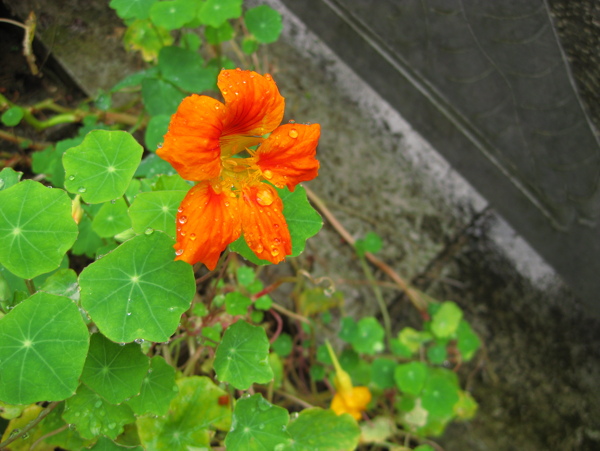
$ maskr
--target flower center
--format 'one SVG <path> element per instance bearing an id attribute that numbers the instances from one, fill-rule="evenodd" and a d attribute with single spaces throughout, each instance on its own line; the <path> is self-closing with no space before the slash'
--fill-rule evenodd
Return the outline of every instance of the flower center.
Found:
<path id="1" fill-rule="evenodd" d="M 257 163 L 258 159 L 252 150 L 246 149 L 248 157 L 240 157 L 239 153 L 236 157 L 226 156 L 221 157 L 222 170 L 216 184 L 221 186 L 217 188 L 213 182 L 213 188 L 219 191 L 225 189 L 231 191 L 233 197 L 235 192 L 243 189 L 244 187 L 258 183 L 263 177 L 262 173 Z"/>

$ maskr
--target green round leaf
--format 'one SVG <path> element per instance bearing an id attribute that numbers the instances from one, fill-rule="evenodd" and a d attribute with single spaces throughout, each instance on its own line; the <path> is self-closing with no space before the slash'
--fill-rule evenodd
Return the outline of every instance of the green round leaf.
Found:
<path id="1" fill-rule="evenodd" d="M 271 43 L 277 41 L 283 28 L 281 14 L 267 5 L 260 5 L 247 11 L 244 17 L 244 21 L 248 29 L 256 38 L 260 43 Z"/>
<path id="2" fill-rule="evenodd" d="M 142 20 L 136 20 L 130 24 L 123 39 L 125 46 L 133 50 L 139 50 L 142 54 L 144 61 L 155 61 L 161 48 L 167 45 L 171 45 L 174 40 L 167 29 L 163 27 L 155 25 L 147 18 Z M 153 75 L 153 74 L 150 69 L 146 74 Z"/>
<path id="3" fill-rule="evenodd" d="M 365 317 L 360 320 L 357 325 L 357 333 L 353 337 L 351 342 L 354 348 L 358 353 L 362 353 L 372 355 L 382 351 L 385 347 L 383 341 L 385 335 L 385 331 L 379 322 L 373 317 Z"/>
<path id="4" fill-rule="evenodd" d="M 92 335 L 88 354 L 80 380 L 110 403 L 117 404 L 139 393 L 142 381 L 148 370 L 150 360 L 141 351 L 140 346 L 136 344 L 120 345 L 110 341 L 100 334 L 96 333 Z"/>
<path id="5" fill-rule="evenodd" d="M 77 393 L 66 401 L 65 410 L 62 417 L 69 423 L 75 426 L 81 437 L 89 439 L 95 439 L 100 435 L 104 435 L 112 439 L 114 439 L 122 433 L 124 429 L 124 425 L 136 421 L 130 406 L 125 404 L 115 405 L 108 402 L 99 395 L 91 390 L 83 384 L 77 389 Z"/>
<path id="6" fill-rule="evenodd" d="M 421 362 L 410 362 L 410 363 L 398 365 L 395 369 L 394 374 L 394 379 L 399 389 L 405 393 L 414 395 L 418 395 L 421 391 L 427 379 L 429 371 L 427 365 Z"/>
<path id="7" fill-rule="evenodd" d="M 144 105 L 147 111 L 151 116 L 166 115 L 170 115 L 174 114 L 177 108 L 185 96 L 185 94 L 168 81 L 152 78 L 142 80 L 142 97 Z"/>
<path id="8" fill-rule="evenodd" d="M 391 388 L 395 386 L 394 376 L 394 372 L 397 365 L 395 361 L 385 358 L 379 358 L 372 361 L 371 372 L 371 381 L 379 387 L 383 389 Z"/>
<path id="9" fill-rule="evenodd" d="M 233 419 L 231 428 L 225 439 L 226 449 L 250 451 L 268 451 L 279 449 L 282 445 L 290 442 L 290 435 L 286 430 L 290 415 L 286 409 L 271 404 L 258 393 L 250 397 L 238 400 L 233 413 Z"/>
<path id="10" fill-rule="evenodd" d="M 141 339 L 160 342 L 167 341 L 176 328 L 182 313 L 189 307 L 196 289 L 193 267 L 184 262 L 174 260 L 173 241 L 161 232 L 155 232 L 149 235 L 139 235 L 121 245 L 116 249 L 85 268 L 80 275 L 81 303 L 103 334 L 110 339 L 117 342 L 130 342 L 136 339 Z"/>
<path id="11" fill-rule="evenodd" d="M 234 29 L 228 21 L 225 21 L 221 26 L 217 28 L 209 26 L 206 27 L 205 32 L 205 37 L 208 43 L 215 45 L 217 45 L 223 42 L 228 41 L 232 39 L 234 35 Z"/>
<path id="12" fill-rule="evenodd" d="M 427 349 L 427 357 L 429 361 L 433 364 L 442 364 L 446 360 L 447 356 L 447 345 L 444 343 L 437 343 Z"/>
<path id="13" fill-rule="evenodd" d="M 456 382 L 451 381 L 449 378 L 435 371 L 427 380 L 423 388 L 421 398 L 423 408 L 427 410 L 430 414 L 436 417 L 449 417 L 453 415 L 453 410 L 454 406 L 459 400 L 459 388 Z"/>
<path id="14" fill-rule="evenodd" d="M 349 415 L 337 415 L 331 410 L 326 410 L 318 408 L 304 409 L 296 419 L 291 422 L 288 428 L 288 432 L 292 436 L 293 444 L 288 449 L 291 451 L 310 451 L 317 450 L 326 451 L 350 451 L 355 450 L 358 444 L 361 432 L 355 420 Z"/>
<path id="15" fill-rule="evenodd" d="M 271 345 L 272 349 L 276 353 L 281 357 L 287 357 L 291 352 L 293 348 L 293 344 L 292 339 L 290 335 L 286 333 L 282 333 Z"/>
<path id="16" fill-rule="evenodd" d="M 195 13 L 196 6 L 195 2 L 187 0 L 175 0 L 171 1 L 161 1 L 152 5 L 149 12 L 150 18 L 154 24 L 163 27 L 168 30 L 174 30 L 183 27 Z"/>
<path id="17" fill-rule="evenodd" d="M 431 324 L 431 330 L 434 335 L 441 338 L 445 338 L 450 336 L 455 333 L 462 318 L 463 314 L 462 310 L 453 302 L 448 301 L 443 303 L 433 316 Z"/>
<path id="18" fill-rule="evenodd" d="M 457 329 L 457 338 L 458 340 L 457 347 L 461 354 L 464 361 L 469 361 L 481 345 L 481 341 L 468 322 L 461 320 Z"/>
<path id="19" fill-rule="evenodd" d="M 38 292 L 18 305 L 0 320 L 0 400 L 12 404 L 28 404 L 40 401 L 58 401 L 72 396 L 76 389 L 88 349 L 89 335 L 78 308 L 74 302 L 66 297 Z"/>
<path id="20" fill-rule="evenodd" d="M 4 190 L 13 186 L 17 184 L 20 180 L 23 174 L 22 172 L 15 172 L 11 167 L 6 167 L 0 171 L 0 191 Z"/>
<path id="21" fill-rule="evenodd" d="M 217 28 L 221 26 L 226 20 L 238 18 L 242 16 L 242 0 L 206 0 L 198 12 L 198 18 L 202 24 L 211 26 Z"/>
<path id="22" fill-rule="evenodd" d="M 94 218 L 92 222 L 92 229 L 99 237 L 112 237 L 132 227 L 131 219 L 128 214 L 127 206 L 123 198 L 119 198 L 114 203 L 108 202 L 103 205 Z"/>
<path id="23" fill-rule="evenodd" d="M 144 142 L 145 140 L 146 147 L 149 151 L 154 152 L 162 144 L 164 135 L 167 133 L 170 120 L 170 115 L 159 115 L 151 118 L 146 128 L 145 137 Z"/>
<path id="24" fill-rule="evenodd" d="M 211 430 L 216 429 L 224 431 L 228 430 L 231 424 L 231 411 L 228 393 L 216 386 L 208 377 L 194 376 L 177 380 L 178 395 L 171 401 L 167 416 L 156 418 L 147 416 L 138 418 L 137 427 L 142 445 L 148 450 L 171 450 L 175 451 L 205 448 L 209 449 Z"/>
<path id="25" fill-rule="evenodd" d="M 24 112 L 22 108 L 17 106 L 13 106 L 8 109 L 1 115 L 0 120 L 5 126 L 11 127 L 15 126 L 19 124 L 24 115 Z"/>
<path id="26" fill-rule="evenodd" d="M 363 239 L 356 240 L 355 247 L 359 255 L 363 255 L 367 252 L 372 253 L 377 253 L 382 248 L 383 244 L 382 240 L 380 236 L 373 232 L 368 232 Z"/>
<path id="27" fill-rule="evenodd" d="M 273 373 L 268 361 L 269 342 L 263 328 L 251 325 L 243 321 L 238 321 L 227 328 L 221 342 L 216 351 L 214 363 L 214 368 L 218 380 L 229 383 L 238 389 L 245 390 L 253 383 L 267 383 L 273 379 Z"/>
<path id="28" fill-rule="evenodd" d="M 243 38 L 241 47 L 243 52 L 246 54 L 250 55 L 257 51 L 259 44 L 259 43 L 254 36 L 248 36 Z"/>
<path id="29" fill-rule="evenodd" d="M 77 225 L 71 216 L 71 201 L 63 190 L 46 188 L 38 182 L 26 180 L 0 192 L 0 255 L 0 263 L 19 277 L 30 279 L 55 269 L 59 266 L 66 252 L 73 244 L 77 236 Z"/>
<path id="30" fill-rule="evenodd" d="M 141 160 L 143 149 L 129 133 L 122 131 L 94 130 L 87 134 L 82 143 L 78 146 L 68 149 L 63 156 L 63 163 L 66 173 L 65 188 L 72 193 L 80 194 L 83 200 L 88 203 L 100 203 L 121 197 L 125 192 Z"/>
<path id="31" fill-rule="evenodd" d="M 154 230 L 159 230 L 164 232 L 171 237 L 175 237 L 175 218 L 177 210 L 186 193 L 185 191 L 155 191 L 151 192 L 141 193 L 137 195 L 129 210 L 129 214 L 131 218 L 133 230 L 138 234 L 145 233 L 150 233 Z"/>
<path id="32" fill-rule="evenodd" d="M 109 6 L 116 10 L 118 16 L 123 19 L 148 19 L 150 9 L 157 0 L 111 0 Z"/>
<path id="33" fill-rule="evenodd" d="M 239 315 L 245 315 L 247 312 L 249 307 L 252 303 L 251 299 L 238 292 L 231 292 L 226 294 L 225 299 L 226 312 L 230 315 L 234 316 Z"/>
<path id="34" fill-rule="evenodd" d="M 127 402 L 136 414 L 141 415 L 148 413 L 161 416 L 167 414 L 171 400 L 178 394 L 178 388 L 175 382 L 175 369 L 171 366 L 160 356 L 154 356 L 151 360 L 150 367 L 142 382 L 141 389 L 139 395 L 132 398 Z"/>
<path id="35" fill-rule="evenodd" d="M 189 92 L 201 92 L 213 88 L 216 83 L 218 72 L 213 68 L 204 68 L 201 56 L 196 52 L 179 47 L 169 46 L 160 50 L 158 61 L 158 66 L 164 78 L 178 87 Z"/>

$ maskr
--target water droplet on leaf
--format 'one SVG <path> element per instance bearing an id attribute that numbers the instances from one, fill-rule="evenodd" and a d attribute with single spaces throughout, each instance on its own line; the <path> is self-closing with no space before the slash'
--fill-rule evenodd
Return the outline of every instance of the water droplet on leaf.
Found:
<path id="1" fill-rule="evenodd" d="M 86 188 L 82 186 L 83 187 L 79 187 L 78 190 L 79 193 L 84 193 L 88 190 Z"/>
<path id="2" fill-rule="evenodd" d="M 73 175 L 71 175 L 67 178 L 72 181 L 73 180 L 75 179 L 75 176 Z"/>
<path id="3" fill-rule="evenodd" d="M 154 229 L 150 227 L 149 227 L 145 229 L 144 233 L 147 235 L 149 235 L 153 233 L 154 231 Z"/>

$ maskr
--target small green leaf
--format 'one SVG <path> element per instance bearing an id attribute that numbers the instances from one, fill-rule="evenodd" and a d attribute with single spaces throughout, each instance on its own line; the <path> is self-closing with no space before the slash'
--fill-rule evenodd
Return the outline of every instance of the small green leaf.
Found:
<path id="1" fill-rule="evenodd" d="M 151 118 L 147 125 L 144 139 L 146 147 L 149 151 L 153 152 L 162 145 L 163 140 L 164 136 L 167 132 L 170 121 L 170 115 L 159 115 Z"/>
<path id="2" fill-rule="evenodd" d="M 454 405 L 453 409 L 458 418 L 464 420 L 472 419 L 475 415 L 477 411 L 478 407 L 477 403 L 472 397 L 470 393 L 461 390 L 459 393 L 459 401 Z"/>
<path id="3" fill-rule="evenodd" d="M 259 42 L 264 43 L 274 43 L 279 37 L 283 28 L 281 14 L 267 5 L 260 5 L 247 11 L 244 17 L 244 21 L 250 33 L 254 35 Z"/>
<path id="4" fill-rule="evenodd" d="M 232 427 L 225 439 L 226 449 L 250 451 L 272 451 L 290 442 L 290 435 L 286 430 L 290 415 L 286 409 L 271 404 L 258 393 L 250 397 L 239 399 L 236 404 L 233 414 Z"/>
<path id="5" fill-rule="evenodd" d="M 63 417 L 68 423 L 75 426 L 81 437 L 89 439 L 94 439 L 101 435 L 114 439 L 122 433 L 124 425 L 136 421 L 130 406 L 125 404 L 115 405 L 108 402 L 100 396 L 82 384 L 79 387 L 76 394 L 67 400 Z"/>
<path id="6" fill-rule="evenodd" d="M 81 303 L 103 334 L 110 339 L 117 342 L 130 342 L 136 339 L 142 339 L 159 342 L 167 341 L 176 328 L 182 313 L 189 307 L 196 289 L 195 280 L 192 266 L 184 262 L 174 260 L 173 241 L 160 231 L 147 235 L 139 235 L 121 245 L 116 249 L 85 268 L 80 275 Z"/>
<path id="7" fill-rule="evenodd" d="M 141 351 L 139 345 L 135 344 L 120 345 L 110 341 L 100 334 L 96 333 L 91 336 L 89 351 L 80 380 L 94 391 L 99 394 L 110 403 L 117 404 L 139 393 L 142 381 L 148 370 L 150 360 Z"/>
<path id="8" fill-rule="evenodd" d="M 147 19 L 149 16 L 150 9 L 157 0 L 111 0 L 109 6 L 116 10 L 118 16 L 122 19 Z"/>
<path id="9" fill-rule="evenodd" d="M 450 370 L 440 369 L 431 374 L 423 386 L 421 399 L 423 408 L 427 410 L 432 415 L 438 417 L 452 417 L 454 405 L 459 401 L 459 389 L 458 384 L 441 372 L 447 372 Z"/>
<path id="10" fill-rule="evenodd" d="M 409 349 L 414 353 L 425 343 L 429 342 L 433 338 L 429 332 L 421 332 L 414 329 L 410 327 L 406 327 L 399 332 L 398 338 L 401 344 L 405 346 Z"/>
<path id="11" fill-rule="evenodd" d="M 382 240 L 380 236 L 373 232 L 368 232 L 363 239 L 356 240 L 355 247 L 358 254 L 362 256 L 367 252 L 372 253 L 377 253 L 382 248 L 383 244 Z"/>
<path id="12" fill-rule="evenodd" d="M 162 231 L 171 237 L 174 237 L 176 232 L 175 218 L 177 210 L 186 193 L 185 191 L 156 191 L 152 192 L 141 193 L 137 196 L 129 209 L 129 214 L 131 218 L 133 230 L 138 234 L 147 233 L 149 229 Z"/>
<path id="13" fill-rule="evenodd" d="M 255 270 L 248 266 L 241 266 L 237 268 L 236 273 L 237 280 L 239 284 L 246 287 L 253 283 L 255 278 Z"/>
<path id="14" fill-rule="evenodd" d="M 76 389 L 88 349 L 89 335 L 78 308 L 71 299 L 42 292 L 38 292 L 18 305 L 0 320 L 0 400 L 13 404 L 28 404 L 40 401 L 56 401 L 70 397 Z"/>
<path id="15" fill-rule="evenodd" d="M 257 51 L 259 44 L 259 43 L 254 36 L 247 36 L 242 40 L 242 44 L 241 48 L 244 53 L 250 55 Z"/>
<path id="16" fill-rule="evenodd" d="M 178 87 L 184 90 L 197 93 L 211 89 L 215 86 L 218 73 L 212 68 L 207 68 L 203 67 L 203 61 L 200 55 L 196 52 L 179 47 L 169 46 L 160 50 L 158 61 L 158 66 L 164 78 Z"/>
<path id="17" fill-rule="evenodd" d="M 234 29 L 228 21 L 225 21 L 221 26 L 217 28 L 209 26 L 205 27 L 205 37 L 207 42 L 213 45 L 217 45 L 223 42 L 228 41 L 232 39 L 234 35 Z"/>
<path id="18" fill-rule="evenodd" d="M 449 301 L 443 303 L 433 316 L 431 324 L 431 330 L 434 335 L 441 338 L 446 338 L 455 333 L 462 318 L 463 314 L 462 310 L 453 302 Z"/>
<path id="19" fill-rule="evenodd" d="M 218 380 L 229 383 L 238 389 L 245 390 L 253 383 L 267 383 L 273 379 L 273 373 L 268 362 L 269 341 L 263 328 L 250 325 L 243 321 L 238 321 L 227 328 L 221 342 L 216 351 L 214 363 L 214 367 Z"/>
<path id="20" fill-rule="evenodd" d="M 150 9 L 150 18 L 153 23 L 168 30 L 174 30 L 183 27 L 195 13 L 196 7 L 195 2 L 187 0 L 174 0 L 172 1 L 161 1 L 154 4 Z"/>
<path id="21" fill-rule="evenodd" d="M 50 189 L 35 181 L 25 180 L 5 190 L 0 191 L 0 250 L 0 263 L 16 275 L 25 279 L 30 279 L 55 269 L 59 266 L 66 252 L 73 244 L 77 236 L 77 225 L 71 216 L 71 200 L 63 190 Z"/>
<path id="22" fill-rule="evenodd" d="M 144 451 L 141 446 L 127 446 L 121 445 L 113 441 L 106 437 L 101 436 L 98 440 L 94 446 L 90 448 L 89 447 L 90 451 Z"/>
<path id="23" fill-rule="evenodd" d="M 127 205 L 122 197 L 113 202 L 108 202 L 103 205 L 95 217 L 92 222 L 92 228 L 97 235 L 101 237 L 112 237 L 132 227 L 130 216 L 129 218 Z"/>
<path id="24" fill-rule="evenodd" d="M 150 368 L 142 381 L 141 390 L 139 395 L 132 398 L 127 402 L 136 414 L 141 415 L 148 413 L 155 415 L 166 415 L 169 409 L 170 402 L 178 394 L 178 388 L 175 382 L 175 368 L 166 363 L 164 359 L 160 356 L 154 356 L 151 360 Z"/>
<path id="25" fill-rule="evenodd" d="M 405 393 L 414 395 L 418 395 L 421 391 L 428 377 L 428 367 L 423 362 L 409 362 L 411 363 L 401 364 L 396 367 L 394 373 L 394 379 L 399 389 Z"/>
<path id="26" fill-rule="evenodd" d="M 447 356 L 447 345 L 444 343 L 436 343 L 428 348 L 426 353 L 429 361 L 433 364 L 442 364 L 446 360 Z"/>
<path id="27" fill-rule="evenodd" d="M 373 317 L 365 317 L 360 320 L 357 325 L 357 333 L 352 339 L 351 343 L 358 353 L 373 355 L 382 351 L 385 347 L 383 341 L 385 335 L 385 331 L 379 322 Z"/>
<path id="28" fill-rule="evenodd" d="M 234 316 L 239 315 L 245 315 L 247 312 L 249 307 L 252 303 L 251 299 L 238 292 L 231 292 L 226 294 L 225 299 L 226 312 L 230 315 Z"/>
<path id="29" fill-rule="evenodd" d="M 197 34 L 193 33 L 184 33 L 180 39 L 181 46 L 189 50 L 198 51 L 201 45 L 201 39 Z"/>
<path id="30" fill-rule="evenodd" d="M 39 288 L 39 290 L 47 293 L 65 296 L 77 302 L 80 298 L 79 287 L 77 281 L 77 275 L 73 269 L 60 269 L 47 278 Z"/>
<path id="31" fill-rule="evenodd" d="M 13 106 L 9 108 L 1 115 L 0 120 L 4 125 L 8 127 L 12 127 L 18 125 L 24 116 L 24 112 L 22 108 L 17 106 Z"/>
<path id="32" fill-rule="evenodd" d="M 96 130 L 88 133 L 82 143 L 78 146 L 68 149 L 63 156 L 63 163 L 66 173 L 65 188 L 72 193 L 79 194 L 85 202 L 94 204 L 104 202 L 121 197 L 125 192 L 141 160 L 143 149 L 129 133 L 121 131 L 115 131 Z"/>
<path id="33" fill-rule="evenodd" d="M 146 61 L 154 61 L 158 58 L 158 53 L 162 47 L 173 44 L 174 40 L 167 29 L 154 24 L 148 19 L 137 20 L 130 24 L 123 39 L 125 46 L 133 50 L 139 50 L 142 54 L 142 58 Z"/>
<path id="34" fill-rule="evenodd" d="M 148 450 L 170 450 L 175 451 L 208 448 L 212 430 L 217 429 L 223 431 L 228 430 L 231 425 L 231 411 L 229 402 L 223 403 L 219 400 L 228 396 L 227 392 L 218 387 L 207 377 L 194 376 L 177 380 L 178 394 L 171 402 L 166 416 L 157 418 L 147 416 L 138 418 L 137 427 L 142 445 Z"/>
<path id="35" fill-rule="evenodd" d="M 391 388 L 395 386 L 394 376 L 394 372 L 397 365 L 393 360 L 385 358 L 378 358 L 373 361 L 371 368 L 371 381 L 379 387 L 383 389 Z"/>
<path id="36" fill-rule="evenodd" d="M 328 451 L 351 451 L 357 448 L 361 433 L 360 429 L 354 419 L 349 415 L 337 415 L 331 410 L 326 410 L 318 408 L 311 408 L 301 411 L 297 419 L 293 420 L 288 427 L 288 431 L 291 436 L 293 441 L 292 445 L 284 449 L 292 451 L 311 451 L 315 450 Z"/>
<path id="37" fill-rule="evenodd" d="M 242 13 L 242 0 L 208 0 L 199 8 L 197 17 L 203 25 L 209 25 L 215 28 L 219 27 L 227 20 L 241 17 Z"/>
<path id="38" fill-rule="evenodd" d="M 260 310 L 266 311 L 271 309 L 273 302 L 273 301 L 270 296 L 266 295 L 259 297 L 254 303 L 254 305 L 255 309 Z"/>
<path id="39" fill-rule="evenodd" d="M 358 325 L 352 317 L 349 316 L 342 318 L 340 330 L 338 334 L 339 338 L 349 343 L 351 343 L 358 332 Z"/>
<path id="40" fill-rule="evenodd" d="M 11 167 L 6 167 L 0 171 L 0 191 L 4 190 L 13 186 L 17 184 L 20 180 L 23 174 L 22 172 L 15 172 Z"/>
<path id="41" fill-rule="evenodd" d="M 292 352 L 293 344 L 292 339 L 290 335 L 286 333 L 282 333 L 271 345 L 273 351 L 277 353 L 281 357 L 286 357 Z"/>
<path id="42" fill-rule="evenodd" d="M 142 81 L 142 99 L 147 112 L 152 116 L 165 115 L 171 115 L 175 113 L 179 105 L 185 96 L 185 94 L 168 81 L 153 78 L 151 79 L 147 78 Z"/>
<path id="43" fill-rule="evenodd" d="M 471 360 L 475 353 L 480 348 L 481 342 L 476 333 L 474 332 L 469 323 L 464 320 L 461 320 L 457 329 L 457 347 L 461 354 L 464 361 L 467 361 Z"/>

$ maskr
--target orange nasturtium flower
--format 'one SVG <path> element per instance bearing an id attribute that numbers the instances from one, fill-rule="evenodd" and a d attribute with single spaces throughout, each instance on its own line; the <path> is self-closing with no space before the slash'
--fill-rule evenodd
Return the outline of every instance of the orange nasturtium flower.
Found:
<path id="1" fill-rule="evenodd" d="M 338 415 L 345 413 L 349 414 L 357 420 L 360 420 L 362 411 L 364 411 L 371 400 L 372 396 L 368 388 L 363 386 L 353 387 L 350 376 L 341 367 L 328 341 L 325 342 L 330 356 L 335 368 L 336 372 L 334 379 L 334 384 L 336 389 L 336 393 L 332 400 L 330 408 Z"/>
<path id="2" fill-rule="evenodd" d="M 169 162 L 184 179 L 197 182 L 183 200 L 177 214 L 176 259 L 191 263 L 202 262 L 210 269 L 214 269 L 221 253 L 228 245 L 243 235 L 248 246 L 260 258 L 277 264 L 292 252 L 290 234 L 282 212 L 283 204 L 273 186 L 280 188 L 287 186 L 292 192 L 298 183 L 310 180 L 317 176 L 319 164 L 315 157 L 320 131 L 319 124 L 308 125 L 291 123 L 280 126 L 284 112 L 284 100 L 271 76 L 238 69 L 221 71 L 217 83 L 225 102 L 224 103 L 207 96 L 192 95 L 184 99 L 172 117 L 163 145 L 157 152 L 160 157 Z"/>

